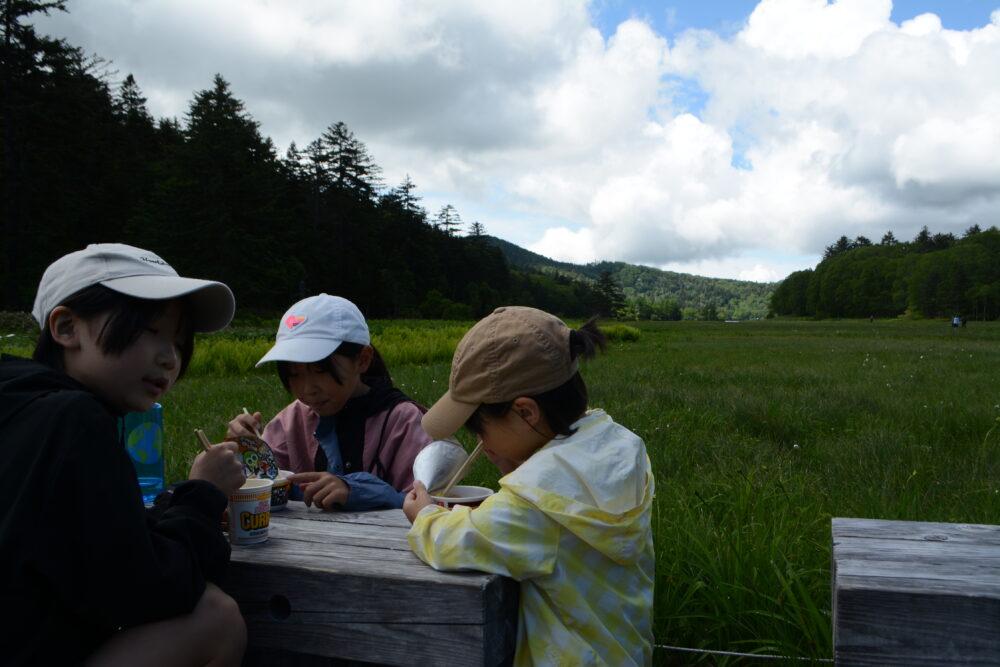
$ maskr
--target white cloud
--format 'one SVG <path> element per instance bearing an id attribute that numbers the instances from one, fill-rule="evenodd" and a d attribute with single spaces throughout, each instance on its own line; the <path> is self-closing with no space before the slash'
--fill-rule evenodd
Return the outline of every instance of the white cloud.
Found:
<path id="1" fill-rule="evenodd" d="M 931 118 L 896 138 L 892 151 L 892 167 L 897 186 L 903 188 L 910 184 L 927 187 L 940 187 L 962 191 L 1000 191 L 1000 126 L 996 123 L 1000 115 L 1000 105 L 989 115 L 978 115 L 957 120 L 945 118 Z"/>
<path id="2" fill-rule="evenodd" d="M 584 264 L 595 260 L 594 250 L 590 230 L 585 228 L 577 233 L 565 227 L 551 227 L 546 229 L 542 237 L 538 242 L 527 246 L 529 250 L 550 258 L 557 258 L 561 261 Z"/>
<path id="3" fill-rule="evenodd" d="M 843 58 L 855 53 L 863 41 L 877 31 L 888 28 L 892 4 L 891 0 L 839 0 L 828 4 L 827 0 L 763 0 L 750 16 L 747 29 L 739 35 L 739 39 L 756 51 L 791 59 L 814 57 L 825 58 Z"/>
<path id="4" fill-rule="evenodd" d="M 491 231 L 553 258 L 579 262 L 606 259 L 707 269 L 722 275 L 776 279 L 774 272 L 798 270 L 842 234 L 878 239 L 889 228 L 901 239 L 912 238 L 923 224 L 935 231 L 959 232 L 974 222 L 993 225 L 1000 200 L 1000 78 L 1000 9 L 986 26 L 967 31 L 945 30 L 935 14 L 923 14 L 896 26 L 890 19 L 891 0 L 761 0 L 740 32 L 726 39 L 707 31 L 687 31 L 671 44 L 640 19 L 625 20 L 607 40 L 592 25 L 585 0 L 389 0 L 373 3 L 290 0 L 278 3 L 261 0 L 89 0 L 40 22 L 137 77 L 155 116 L 182 116 L 195 92 L 209 87 L 219 71 L 279 148 L 315 139 L 329 124 L 342 120 L 366 143 L 392 186 L 410 174 L 430 213 L 451 202 L 466 221 L 478 219 Z M 705 93 L 705 104 L 686 114 L 690 99 L 674 99 L 678 76 Z"/>

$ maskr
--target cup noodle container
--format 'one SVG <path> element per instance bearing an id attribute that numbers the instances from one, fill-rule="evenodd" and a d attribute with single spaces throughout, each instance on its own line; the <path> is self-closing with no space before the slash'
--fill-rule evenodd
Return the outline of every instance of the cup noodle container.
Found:
<path id="1" fill-rule="evenodd" d="M 271 492 L 271 499 L 270 508 L 272 512 L 286 509 L 291 489 L 291 483 L 287 476 L 293 473 L 282 470 L 273 481 Z"/>
<path id="2" fill-rule="evenodd" d="M 256 544 L 267 540 L 270 515 L 270 506 L 272 483 L 271 479 L 248 478 L 240 489 L 229 497 L 229 531 L 231 543 L 235 545 Z"/>

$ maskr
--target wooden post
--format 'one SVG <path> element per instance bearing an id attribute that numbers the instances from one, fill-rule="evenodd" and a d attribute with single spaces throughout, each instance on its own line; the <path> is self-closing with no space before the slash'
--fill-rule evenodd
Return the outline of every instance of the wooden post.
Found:
<path id="1" fill-rule="evenodd" d="M 1000 666 L 1000 526 L 836 518 L 832 522 L 832 596 L 835 664 L 842 667 L 888 667 L 898 665 L 967 665 Z"/>

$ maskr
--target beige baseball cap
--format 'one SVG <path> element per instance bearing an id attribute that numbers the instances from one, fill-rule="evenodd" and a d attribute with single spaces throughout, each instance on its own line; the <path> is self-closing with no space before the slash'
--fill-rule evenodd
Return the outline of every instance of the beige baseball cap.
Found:
<path id="1" fill-rule="evenodd" d="M 195 309 L 195 331 L 210 332 L 224 328 L 233 318 L 235 307 L 235 300 L 230 288 L 221 282 L 181 277 L 168 263 L 152 252 L 124 244 L 89 244 L 85 249 L 67 254 L 51 264 L 43 274 L 37 291 L 32 314 L 44 330 L 50 311 L 77 292 L 98 283 L 117 292 L 142 299 L 157 300 L 175 298 L 191 294 Z"/>
<path id="2" fill-rule="evenodd" d="M 422 417 L 422 427 L 434 439 L 443 439 L 457 432 L 481 404 L 506 402 L 521 396 L 534 396 L 558 387 L 571 379 L 578 370 L 578 361 L 570 356 L 570 329 L 557 317 L 535 308 L 516 306 L 499 307 L 473 326 L 460 341 L 453 358 L 448 390 Z"/>

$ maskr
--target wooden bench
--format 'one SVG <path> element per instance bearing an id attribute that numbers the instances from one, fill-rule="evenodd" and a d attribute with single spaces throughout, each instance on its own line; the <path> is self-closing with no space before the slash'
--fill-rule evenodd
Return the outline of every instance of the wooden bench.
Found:
<path id="1" fill-rule="evenodd" d="M 518 583 L 505 577 L 480 573 L 448 573 L 435 571 L 414 556 L 406 541 L 409 523 L 400 509 L 357 513 L 323 512 L 292 501 L 286 509 L 271 513 L 270 540 L 257 546 L 235 546 L 225 589 L 239 602 L 249 630 L 246 664 L 291 665 L 331 664 L 330 658 L 394 665 L 508 665 L 513 655 L 517 621 Z"/>
<path id="2" fill-rule="evenodd" d="M 834 652 L 835 664 L 844 667 L 910 665 L 1000 665 L 1000 526 L 836 518 L 832 522 L 832 565 Z"/>

